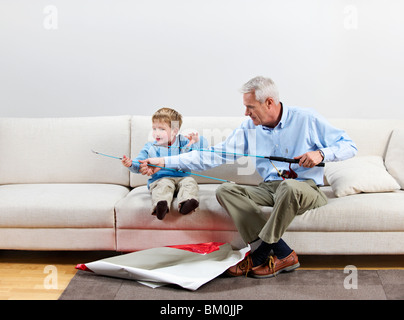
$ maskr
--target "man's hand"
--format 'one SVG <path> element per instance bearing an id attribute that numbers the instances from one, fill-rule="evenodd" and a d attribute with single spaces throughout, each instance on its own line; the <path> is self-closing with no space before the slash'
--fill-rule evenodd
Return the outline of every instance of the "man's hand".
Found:
<path id="1" fill-rule="evenodd" d="M 299 159 L 299 166 L 301 166 L 311 168 L 315 166 L 323 161 L 323 158 L 319 150 L 315 151 L 311 151 L 297 157 L 294 157 L 294 159 Z"/>
<path id="2" fill-rule="evenodd" d="M 158 166 L 163 167 L 165 166 L 165 163 L 164 158 L 148 158 L 148 159 L 138 161 L 141 163 L 140 166 L 140 173 L 142 173 L 144 175 L 149 175 L 149 176 L 161 170 L 162 169 L 158 167 L 148 166 L 149 164 Z"/>

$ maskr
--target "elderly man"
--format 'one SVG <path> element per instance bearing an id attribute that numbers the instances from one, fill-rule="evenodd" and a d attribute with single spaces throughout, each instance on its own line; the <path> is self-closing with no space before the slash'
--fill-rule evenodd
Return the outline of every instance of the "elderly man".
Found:
<path id="1" fill-rule="evenodd" d="M 264 180 L 257 186 L 244 186 L 227 183 L 221 185 L 215 193 L 219 202 L 232 218 L 241 236 L 247 244 L 262 239 L 257 249 L 236 265 L 227 270 L 228 275 L 237 276 L 248 274 L 257 278 L 271 277 L 280 272 L 294 270 L 300 266 L 297 255 L 282 239 L 283 234 L 296 215 L 302 214 L 306 211 L 327 204 L 327 198 L 318 186 L 322 185 L 324 169 L 316 165 L 322 162 L 344 160 L 354 156 L 357 151 L 355 144 L 344 131 L 333 127 L 321 116 L 311 109 L 284 106 L 280 101 L 277 87 L 271 79 L 262 77 L 255 77 L 243 85 L 242 89 L 245 114 L 249 119 L 245 121 L 222 143 L 212 148 L 212 151 L 221 151 L 236 150 L 238 154 L 252 154 L 264 156 L 275 156 L 298 159 L 300 163 L 288 166 L 282 162 L 276 165 L 265 158 L 255 158 L 255 167 Z M 230 159 L 223 153 L 195 151 L 178 156 L 146 159 L 141 166 L 141 173 L 151 175 L 160 169 L 146 165 L 151 164 L 184 170 L 205 170 L 226 162 Z M 271 206 L 274 207 L 268 220 L 264 215 L 260 206 Z"/>

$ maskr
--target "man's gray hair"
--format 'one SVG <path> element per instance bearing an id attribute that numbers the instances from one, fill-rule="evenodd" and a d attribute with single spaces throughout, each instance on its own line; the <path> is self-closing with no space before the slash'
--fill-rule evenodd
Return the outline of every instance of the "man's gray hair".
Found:
<path id="1" fill-rule="evenodd" d="M 240 90 L 241 93 L 246 93 L 255 92 L 255 99 L 261 103 L 265 102 L 267 98 L 272 98 L 277 105 L 279 102 L 279 93 L 277 87 L 272 79 L 263 77 L 259 76 L 253 78 L 244 84 Z"/>

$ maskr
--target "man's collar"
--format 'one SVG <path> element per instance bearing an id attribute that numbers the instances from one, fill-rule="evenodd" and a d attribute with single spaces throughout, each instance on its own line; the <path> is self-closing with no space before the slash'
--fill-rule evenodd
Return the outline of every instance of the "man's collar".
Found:
<path id="1" fill-rule="evenodd" d="M 288 113 L 288 107 L 283 105 L 281 101 L 280 103 L 281 103 L 282 112 L 282 116 L 280 122 L 278 124 L 279 127 L 282 128 L 283 128 L 286 123 L 286 121 Z"/>
<path id="2" fill-rule="evenodd" d="M 279 122 L 274 128 L 268 127 L 263 125 L 262 127 L 264 130 L 268 130 L 271 131 L 277 127 L 282 128 L 285 126 L 287 118 L 289 108 L 288 107 L 283 105 L 281 101 L 281 110 L 282 114 L 281 118 Z"/>

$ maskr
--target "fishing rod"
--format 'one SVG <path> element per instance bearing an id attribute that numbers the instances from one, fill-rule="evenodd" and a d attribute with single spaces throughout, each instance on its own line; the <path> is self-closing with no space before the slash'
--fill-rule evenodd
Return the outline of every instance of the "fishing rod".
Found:
<path id="1" fill-rule="evenodd" d="M 240 153 L 227 152 L 218 150 L 208 149 L 202 149 L 185 147 L 173 146 L 165 146 L 163 147 L 170 148 L 174 148 L 185 149 L 185 148 L 190 151 L 205 151 L 209 152 L 226 154 L 230 155 L 239 156 L 251 157 L 267 159 L 273 161 L 283 162 L 290 163 L 299 163 L 300 161 L 301 160 L 288 158 L 273 156 L 265 156 L 255 155 Z M 316 165 L 316 166 L 320 167 L 324 167 L 326 163 L 322 162 Z M 155 145 L 153 146 L 157 146 L 159 145 Z"/>
<path id="2" fill-rule="evenodd" d="M 151 167 L 156 167 L 158 168 L 181 173 L 188 174 L 201 177 L 219 181 L 224 182 L 232 183 L 234 184 L 235 182 L 228 180 L 222 179 L 204 175 L 199 174 L 191 172 L 187 172 L 179 169 L 169 168 L 164 167 L 156 165 L 150 164 L 146 164 Z M 91 150 L 93 153 L 99 155 L 111 158 L 116 159 L 122 160 L 123 158 L 122 157 L 118 157 L 106 154 L 92 150 Z M 136 162 L 140 163 L 142 162 L 138 161 Z"/>

